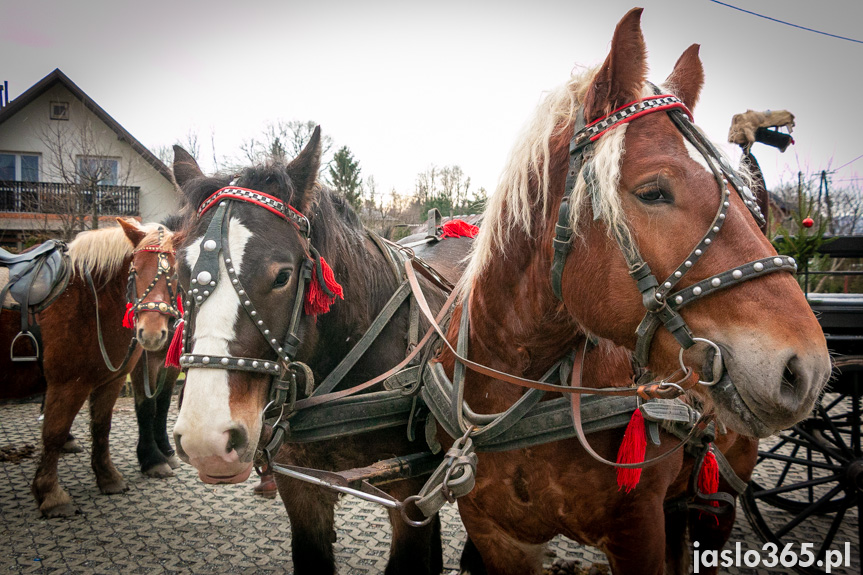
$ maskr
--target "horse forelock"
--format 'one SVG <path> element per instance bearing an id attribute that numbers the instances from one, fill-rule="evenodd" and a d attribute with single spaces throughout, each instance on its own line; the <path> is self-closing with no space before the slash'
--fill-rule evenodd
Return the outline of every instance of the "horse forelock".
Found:
<path id="1" fill-rule="evenodd" d="M 69 245 L 69 254 L 75 273 L 83 275 L 86 269 L 93 275 L 102 275 L 111 277 L 120 272 L 126 258 L 130 256 L 135 248 L 121 227 L 112 227 L 81 232 L 76 237 Z M 148 238 L 158 238 L 158 224 L 142 224 L 141 228 L 146 234 L 144 242 Z M 171 241 L 171 233 L 166 233 L 167 241 Z"/>

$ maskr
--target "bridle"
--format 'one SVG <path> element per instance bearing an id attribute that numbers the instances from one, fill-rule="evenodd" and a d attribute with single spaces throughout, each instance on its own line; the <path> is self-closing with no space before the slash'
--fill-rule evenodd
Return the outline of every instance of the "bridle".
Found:
<path id="1" fill-rule="evenodd" d="M 181 314 L 176 304 L 177 298 L 172 286 L 177 284 L 178 276 L 175 269 L 173 274 L 169 275 L 173 267 L 167 257 L 176 255 L 174 249 L 167 250 L 162 247 L 164 238 L 164 228 L 159 226 L 158 231 L 159 235 L 157 243 L 138 248 L 132 252 L 133 257 L 140 252 L 149 252 L 157 254 L 157 267 L 155 276 L 142 293 L 140 297 L 137 296 L 137 285 L 138 273 L 133 261 L 130 267 L 127 288 L 127 309 L 123 324 L 131 328 L 140 312 L 147 311 L 156 312 L 180 320 Z M 167 283 L 168 301 L 145 302 L 144 301 L 162 278 Z"/>
<path id="2" fill-rule="evenodd" d="M 713 385 L 719 381 L 723 367 L 720 348 L 709 340 L 696 337 L 679 312 L 681 307 L 718 291 L 767 274 L 781 271 L 796 272 L 797 265 L 793 257 L 775 256 L 762 258 L 712 276 L 676 292 L 671 291 L 711 246 L 724 223 L 730 203 L 729 184 L 738 194 L 758 223 L 765 221 L 753 193 L 712 144 L 691 121 L 692 115 L 683 102 L 673 95 L 660 94 L 657 87 L 653 85 L 654 95 L 627 104 L 585 126 L 584 107 L 579 108 L 570 147 L 570 160 L 564 196 L 560 208 L 553 241 L 554 254 L 551 270 L 551 283 L 555 296 L 562 301 L 563 270 L 571 247 L 573 231 L 570 226 L 569 203 L 580 173 L 584 178 L 593 204 L 594 218 L 600 218 L 592 166 L 595 142 L 612 128 L 624 124 L 649 113 L 665 111 L 682 134 L 703 156 L 722 192 L 719 207 L 707 231 L 685 259 L 663 282 L 659 281 L 626 234 L 614 234 L 628 265 L 629 273 L 639 289 L 646 312 L 636 331 L 637 338 L 634 359 L 637 368 L 646 368 L 653 336 L 661 325 L 669 330 L 681 347 L 680 360 L 682 370 L 688 370 L 683 363 L 683 351 L 700 342 L 710 345 L 714 351 L 712 379 L 698 382 L 704 385 Z"/>
<path id="3" fill-rule="evenodd" d="M 174 250 L 167 250 L 163 248 L 165 228 L 159 226 L 157 243 L 138 248 L 132 252 L 133 261 L 130 266 L 126 292 L 126 311 L 123 318 L 123 326 L 133 330 L 138 316 L 141 312 L 156 312 L 180 320 L 181 314 L 179 308 L 179 294 L 175 297 L 172 285 L 178 282 L 176 270 L 171 274 L 172 266 L 167 256 L 175 256 Z M 137 333 L 133 335 L 126 353 L 119 366 L 115 367 L 106 350 L 100 321 L 98 293 L 89 270 L 85 267 L 83 276 L 93 296 L 95 304 L 96 331 L 97 341 L 106 367 L 110 372 L 115 373 L 126 369 L 138 344 Z M 137 296 L 137 285 L 138 273 L 134 263 L 134 255 L 140 252 L 151 252 L 157 254 L 157 267 L 155 275 L 140 297 Z M 144 302 L 147 297 L 162 278 L 166 283 L 169 301 Z M 150 399 L 159 393 L 166 377 L 164 371 L 160 374 L 159 383 L 155 392 L 151 392 L 149 381 L 149 370 L 145 368 L 143 372 L 143 382 L 145 398 Z"/>
<path id="4" fill-rule="evenodd" d="M 254 190 L 238 187 L 231 184 L 210 195 L 196 210 L 199 219 L 212 208 L 215 212 L 200 243 L 200 254 L 191 273 L 190 286 L 184 304 L 183 321 L 188 326 L 194 319 L 197 308 L 203 304 L 218 286 L 220 275 L 220 261 L 224 264 L 230 284 L 236 293 L 243 309 L 277 356 L 278 360 L 244 357 L 189 354 L 191 329 L 184 329 L 182 348 L 179 364 L 181 368 L 204 368 L 259 373 L 270 377 L 269 403 L 263 411 L 280 415 L 296 401 L 298 380 L 304 381 L 307 396 L 314 385 L 312 371 L 306 364 L 291 360 L 296 354 L 301 341 L 299 335 L 303 313 L 308 311 L 309 282 L 317 282 L 328 297 L 335 297 L 335 293 L 329 291 L 324 280 L 324 264 L 320 255 L 311 244 L 309 220 L 293 207 L 270 195 Z M 306 252 L 299 274 L 295 299 L 286 336 L 281 342 L 273 336 L 270 329 L 251 300 L 233 264 L 228 238 L 228 230 L 233 202 L 245 202 L 264 208 L 287 222 L 297 229 Z"/>

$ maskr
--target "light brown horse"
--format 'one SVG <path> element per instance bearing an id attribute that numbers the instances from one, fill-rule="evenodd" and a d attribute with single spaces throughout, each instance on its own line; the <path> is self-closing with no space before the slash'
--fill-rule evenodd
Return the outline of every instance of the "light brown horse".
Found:
<path id="1" fill-rule="evenodd" d="M 683 267 L 681 289 L 764 257 L 774 262 L 775 253 L 738 193 L 725 193 L 699 153 L 690 148 L 669 113 L 657 112 L 640 115 L 598 137 L 591 156 L 594 184 L 587 186 L 585 173 L 577 173 L 567 222 L 574 232 L 563 269 L 560 300 L 555 295 L 551 279 L 555 231 L 570 163 L 570 144 L 579 108 L 588 124 L 654 93 L 646 81 L 646 52 L 640 26 L 641 9 L 629 12 L 616 27 L 608 58 L 598 69 L 573 79 L 547 97 L 511 157 L 500 186 L 490 201 L 463 286 L 470 288 L 470 359 L 504 372 L 535 379 L 591 333 L 631 350 L 636 350 L 636 329 L 645 315 L 645 304 L 620 246 L 627 245 L 643 257 L 660 281 Z M 538 573 L 546 542 L 558 534 L 604 550 L 615 573 L 659 574 L 665 570 L 664 499 L 682 471 L 680 455 L 644 470 L 636 490 L 619 492 L 614 469 L 597 463 L 573 440 L 502 453 L 479 453 L 475 490 L 458 501 L 463 522 L 489 573 Z M 824 336 L 792 274 L 781 271 L 749 280 L 699 299 L 680 312 L 695 336 L 716 342 L 725 360 L 722 380 L 713 387 L 697 385 L 691 392 L 731 430 L 753 437 L 764 437 L 805 418 L 831 373 Z M 522 396 L 522 388 L 467 370 L 464 398 L 476 413 L 500 413 Z M 698 99 L 704 75 L 695 45 L 682 54 L 664 87 L 692 111 Z M 681 345 L 662 327 L 648 348 L 647 368 L 661 378 L 679 369 Z M 610 386 L 629 360 L 628 356 L 593 350 L 585 356 L 584 380 Z M 594 450 L 613 461 L 624 433 L 620 430 L 589 435 Z M 701 344 L 685 354 L 685 365 L 709 378 L 712 355 Z M 448 339 L 455 344 L 461 308 L 455 312 Z M 441 360 L 451 375 L 455 357 L 445 350 Z M 647 446 L 647 458 L 669 449 L 666 441 L 662 447 Z M 726 201 L 721 230 L 714 220 Z M 705 242 L 705 234 L 715 225 L 718 233 Z M 699 249 L 694 265 L 687 257 Z M 788 270 L 784 259 L 774 265 Z"/>
<path id="2" fill-rule="evenodd" d="M 121 493 L 129 488 L 112 462 L 109 453 L 109 436 L 113 407 L 127 375 L 144 350 L 160 350 L 165 344 L 171 319 L 157 308 L 160 303 L 172 304 L 168 285 L 166 281 L 156 282 L 139 304 L 155 303 L 156 310 L 139 309 L 134 330 L 123 326 L 131 266 L 136 270 L 135 295 L 139 301 L 156 276 L 159 264 L 169 266 L 167 277 L 172 277 L 174 261 L 171 232 L 153 224 L 142 225 L 131 219 L 118 219 L 120 226 L 80 233 L 69 246 L 73 277 L 60 297 L 46 309 L 36 315 L 44 345 L 44 380 L 36 363 L 11 363 L 8 351 L 0 354 L 0 371 L 4 374 L 0 392 L 1 398 L 18 398 L 45 392 L 42 456 L 31 489 L 44 517 L 69 516 L 77 512 L 70 497 L 58 483 L 57 462 L 73 421 L 85 400 L 89 399 L 92 440 L 92 465 L 99 488 L 105 494 Z M 3 310 L 0 332 L 0 348 L 7 350 L 17 331 L 17 312 Z M 106 364 L 99 346 L 99 333 L 112 365 L 120 367 L 134 337 L 139 344 L 121 370 L 113 371 Z M 90 273 L 98 298 L 97 302 L 85 278 Z"/>

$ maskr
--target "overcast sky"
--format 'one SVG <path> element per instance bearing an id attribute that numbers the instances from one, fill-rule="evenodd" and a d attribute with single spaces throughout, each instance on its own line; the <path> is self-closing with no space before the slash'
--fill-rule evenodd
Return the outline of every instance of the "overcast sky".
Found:
<path id="1" fill-rule="evenodd" d="M 363 176 L 374 175 L 380 191 L 411 192 L 417 174 L 431 165 L 459 164 L 472 179 L 472 186 L 493 190 L 511 145 L 545 90 L 564 82 L 575 65 L 594 65 L 604 60 L 615 24 L 635 4 L 645 8 L 642 20 L 653 82 L 663 81 L 684 48 L 699 42 L 707 79 L 694 119 L 716 142 L 725 142 L 732 114 L 747 110 L 788 109 L 796 115 L 795 144 L 784 154 L 762 145 L 754 148 L 770 186 L 796 178 L 796 172 L 836 168 L 863 154 L 860 105 L 863 80 L 863 45 L 778 24 L 706 0 L 428 1 L 233 1 L 63 2 L 0 0 L 0 82 L 8 79 L 13 99 L 57 66 L 150 150 L 182 140 L 190 130 L 199 135 L 203 168 L 212 169 L 211 134 L 217 156 L 239 156 L 239 144 L 277 119 L 315 120 L 338 146 L 348 145 L 360 163 Z M 863 0 L 726 0 L 731 4 L 809 28 L 863 40 Z M 835 185 L 850 184 L 863 170 L 863 158 L 833 175 Z"/>

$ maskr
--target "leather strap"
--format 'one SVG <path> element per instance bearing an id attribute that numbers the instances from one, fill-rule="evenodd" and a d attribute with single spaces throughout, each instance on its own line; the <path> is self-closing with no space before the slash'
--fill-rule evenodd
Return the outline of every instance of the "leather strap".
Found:
<path id="1" fill-rule="evenodd" d="M 118 367 L 114 366 L 105 348 L 101 327 L 99 309 L 98 294 L 88 268 L 84 268 L 84 277 L 94 297 L 95 309 L 95 315 L 97 330 L 97 339 L 99 346 L 106 368 L 112 372 L 119 372 L 125 370 L 137 346 L 138 340 L 133 336 L 125 356 Z"/>
<path id="2" fill-rule="evenodd" d="M 440 329 L 438 323 L 447 315 L 449 308 L 454 304 L 459 292 L 453 291 L 444 304 L 437 317 L 431 316 L 432 326 L 427 331 L 414 350 L 395 366 L 389 370 L 365 382 L 347 389 L 298 400 L 294 406 L 294 410 L 306 409 L 352 395 L 378 384 L 405 368 L 420 354 L 436 330 Z M 428 310 L 428 305 L 418 284 L 414 284 L 416 277 L 412 272 L 412 268 L 409 266 L 405 269 L 409 271 L 408 277 L 414 280 L 411 284 L 415 295 L 419 293 L 422 297 L 422 303 Z"/>
<path id="3" fill-rule="evenodd" d="M 686 446 L 697 434 L 706 418 L 702 416 L 692 428 L 689 433 L 678 445 L 656 457 L 637 463 L 625 464 L 609 461 L 594 451 L 587 441 L 582 424 L 581 409 L 581 395 L 574 392 L 571 397 L 573 424 L 579 442 L 588 454 L 598 462 L 617 468 L 643 468 L 651 466 L 669 457 Z M 589 342 L 587 339 L 584 345 L 580 347 L 573 364 L 571 382 L 573 387 L 580 387 L 582 382 L 583 364 Z"/>
<path id="4" fill-rule="evenodd" d="M 331 371 L 320 385 L 314 391 L 313 396 L 321 396 L 332 391 L 374 342 L 394 315 L 411 293 L 410 284 L 403 282 L 389 300 L 363 335 L 335 368 Z"/>
<path id="5" fill-rule="evenodd" d="M 431 323 L 431 329 L 436 332 L 457 360 L 476 372 L 503 381 L 524 387 L 546 391 L 577 394 L 584 393 L 599 395 L 624 396 L 635 395 L 641 392 L 651 392 L 657 398 L 669 399 L 680 395 L 680 390 L 675 386 L 662 387 L 658 385 L 620 388 L 616 387 L 593 388 L 576 386 L 559 385 L 520 377 L 505 373 L 472 361 L 461 355 L 452 345 L 431 312 L 423 294 L 419 287 L 417 278 L 412 268 L 408 267 L 406 271 L 415 296 L 422 312 Z"/>

